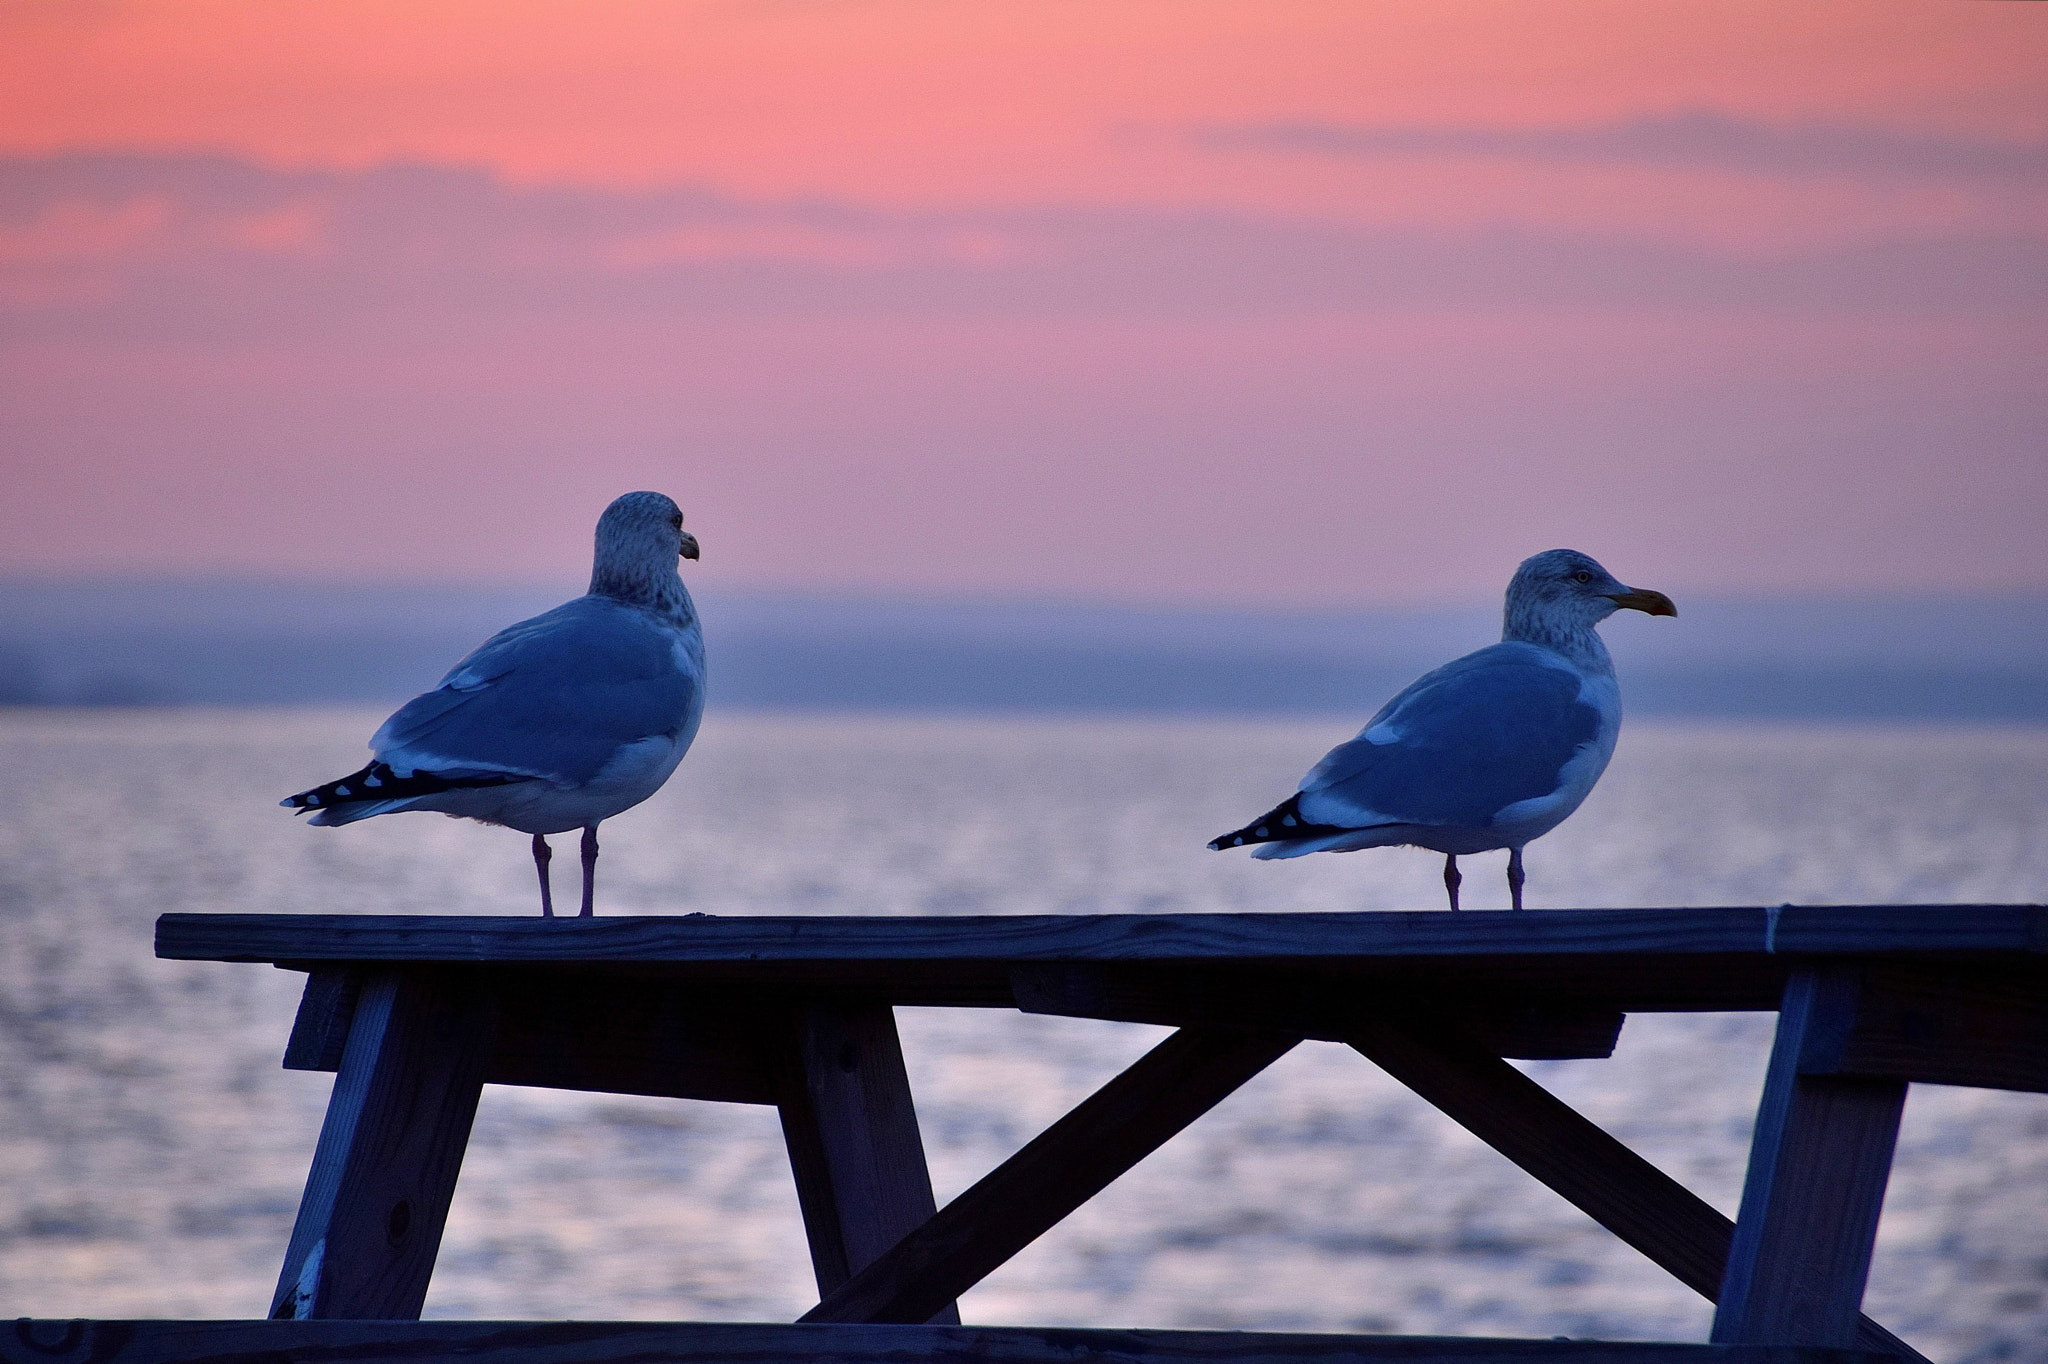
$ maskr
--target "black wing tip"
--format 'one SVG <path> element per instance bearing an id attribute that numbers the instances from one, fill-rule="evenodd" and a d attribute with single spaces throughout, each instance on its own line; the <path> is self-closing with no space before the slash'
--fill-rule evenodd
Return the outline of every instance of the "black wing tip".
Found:
<path id="1" fill-rule="evenodd" d="M 374 762 L 356 772 L 336 780 L 287 797 L 280 802 L 280 806 L 302 813 L 309 810 L 318 810 L 362 798 L 357 793 L 382 784 L 379 769 L 387 775 L 391 770 L 380 763 Z"/>
<path id="2" fill-rule="evenodd" d="M 421 770 L 402 777 L 382 761 L 373 761 L 364 768 L 347 776 L 286 798 L 279 805 L 301 813 L 373 801 L 394 800 L 439 793 L 455 789 L 509 784 L 525 778 L 509 774 L 480 777 L 452 778 Z"/>
<path id="3" fill-rule="evenodd" d="M 1244 831 L 1239 831 L 1217 837 L 1206 845 L 1209 850 L 1224 851 L 1234 848 L 1272 840 L 1263 838 L 1248 828 Z"/>
<path id="4" fill-rule="evenodd" d="M 1298 793 L 1244 827 L 1213 839 L 1206 846 L 1211 850 L 1222 851 L 1237 847 L 1269 842 L 1290 841 L 1321 834 L 1341 832 L 1333 827 L 1311 824 L 1299 814 L 1300 795 Z"/>

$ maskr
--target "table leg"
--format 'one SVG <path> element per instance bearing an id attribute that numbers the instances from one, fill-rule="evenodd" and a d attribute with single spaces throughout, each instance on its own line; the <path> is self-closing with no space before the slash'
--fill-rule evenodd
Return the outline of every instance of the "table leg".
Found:
<path id="1" fill-rule="evenodd" d="M 1747 1179 L 1711 1338 L 1715 1343 L 1849 1346 L 1855 1342 L 1858 1316 L 1907 1087 L 1906 1080 L 1800 1073 L 1802 1052 L 1821 1049 L 1853 1020 L 1859 979 L 1854 966 L 1797 970 L 1787 983 L 1752 1145 Z"/>
<path id="2" fill-rule="evenodd" d="M 417 1319 L 421 1310 L 480 1095 L 493 1032 L 493 1009 L 487 993 L 456 972 L 389 969 L 370 973 L 363 982 L 270 1315 L 274 1318 Z"/>
<path id="3" fill-rule="evenodd" d="M 855 1007 L 809 1007 L 798 1016 L 779 1109 L 821 1297 L 829 1295 L 932 1216 L 936 1207 L 892 1009 L 887 1004 Z M 928 1319 L 937 1324 L 959 1324 L 957 1305 L 947 1303 Z"/>

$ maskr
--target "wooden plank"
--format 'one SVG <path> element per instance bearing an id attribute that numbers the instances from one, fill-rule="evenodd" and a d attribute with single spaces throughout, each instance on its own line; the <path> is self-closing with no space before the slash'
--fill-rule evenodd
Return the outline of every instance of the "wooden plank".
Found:
<path id="1" fill-rule="evenodd" d="M 832 1364 L 1276 1364 L 1625 1364 L 1887 1364 L 1883 1356 L 1838 1350 L 1559 1340 L 1472 1339 L 1213 1331 L 707 1323 L 480 1321 L 98 1321 L 25 1319 L 0 1327 L 0 1364 L 370 1364 L 400 1358 L 411 1364 L 644 1364 L 655 1360 L 692 1364 L 761 1364 L 774 1359 Z"/>
<path id="2" fill-rule="evenodd" d="M 808 1322 L 919 1322 L 952 1301 L 1282 1055 L 1300 1040 L 1292 1036 L 1233 1031 L 1186 1030 L 1173 1034 L 824 1299 L 801 1320 Z"/>
<path id="3" fill-rule="evenodd" d="M 1011 1007 L 1010 970 L 1027 962 L 1123 963 L 1194 969 L 1282 967 L 1349 975 L 1361 991 L 1395 987 L 1426 995 L 1448 989 L 1498 992 L 1590 1014 L 1658 1010 L 1775 1008 L 1792 961 L 1768 949 L 1796 938 L 1810 954 L 1821 944 L 1989 961 L 2027 953 L 2042 913 L 2030 906 L 1943 909 L 1807 910 L 1529 911 L 1511 920 L 1485 914 L 1171 915 L 889 919 L 499 919 L 380 916 L 163 916 L 158 947 L 163 956 L 272 961 L 305 969 L 327 961 L 422 960 L 556 967 L 687 980 L 706 988 L 767 989 L 898 1004 Z"/>
<path id="4" fill-rule="evenodd" d="M 1810 1075 L 1851 1075 L 2030 1092 L 2048 1092 L 2048 975 L 2037 970 L 1959 969 L 1888 963 L 1867 964 L 1848 1024 L 1829 1031 L 1810 1030 L 1800 1055 L 1799 1072 Z"/>
<path id="5" fill-rule="evenodd" d="M 1858 1316 L 1907 1087 L 1905 1080 L 1800 1074 L 1799 1060 L 1810 1039 L 1831 1037 L 1851 1026 L 1860 978 L 1855 966 L 1826 966 L 1797 971 L 1788 984 L 1756 1125 L 1743 1197 L 1711 1337 L 1722 1343 L 1847 1345 L 1856 1339 Z"/>
<path id="6" fill-rule="evenodd" d="M 685 982 L 563 972 L 499 971 L 488 976 L 498 1013 L 497 1039 L 485 1078 L 490 1083 L 758 1104 L 775 1104 L 778 1090 L 765 1044 L 775 1018 L 760 1002 L 695 988 Z"/>
<path id="7" fill-rule="evenodd" d="M 1710 1302 L 1719 1297 L 1735 1226 L 1728 1218 L 1514 1067 L 1454 1032 L 1424 1029 L 1389 1018 L 1363 1028 L 1348 1040 L 1367 1058 Z M 1856 1345 L 1927 1364 L 1923 1357 L 1865 1316 L 1857 1327 Z"/>
<path id="8" fill-rule="evenodd" d="M 272 1307 L 273 1316 L 304 1318 L 417 1318 L 423 1302 L 480 1093 L 491 1042 L 492 1011 L 484 994 L 461 972 L 398 969 L 373 971 L 365 976 Z"/>
<path id="9" fill-rule="evenodd" d="M 1625 1017 L 1617 1010 L 1550 1004 L 1493 990 L 1465 996 L 1438 991 L 1426 998 L 1392 987 L 1362 988 L 1359 981 L 1317 973 L 1250 969 L 1174 969 L 1094 963 L 1025 964 L 1011 969 L 1011 985 L 1019 1009 L 1025 1012 L 1184 1027 L 1246 1027 L 1345 1042 L 1363 1019 L 1427 1014 L 1449 1021 L 1493 1055 L 1529 1059 L 1601 1058 L 1611 1055 Z"/>
<path id="10" fill-rule="evenodd" d="M 776 1104 L 779 1093 L 763 1040 L 780 1021 L 763 1013 L 758 1002 L 705 993 L 682 982 L 557 972 L 501 971 L 478 980 L 477 988 L 489 990 L 499 1022 L 485 1083 L 759 1104 Z M 286 1069 L 335 1071 L 349 1032 L 361 972 L 353 968 L 311 972 L 283 1063 Z"/>
<path id="11" fill-rule="evenodd" d="M 362 985 L 363 971 L 353 967 L 328 967 L 310 971 L 285 1049 L 282 1068 L 295 1070 L 332 1071 L 338 1070 Z"/>
<path id="12" fill-rule="evenodd" d="M 1027 961 L 1307 961 L 1340 958 L 1482 958 L 1610 955 L 2048 953 L 2048 907 L 2021 905 L 1531 911 L 1516 915 L 1379 912 L 1349 913 L 872 917 L 602 917 L 594 919 L 448 916 L 165 914 L 157 922 L 157 954 L 166 958 L 290 963 L 387 961 L 725 964 L 754 969 L 778 963 L 1015 963 Z"/>
<path id="13" fill-rule="evenodd" d="M 885 1006 L 838 1007 L 814 1004 L 790 1020 L 788 1057 L 779 1108 L 821 1298 L 830 1294 L 934 1214 L 936 1206 L 892 1010 Z M 948 1300 L 923 1319 L 958 1325 L 958 1309 Z"/>

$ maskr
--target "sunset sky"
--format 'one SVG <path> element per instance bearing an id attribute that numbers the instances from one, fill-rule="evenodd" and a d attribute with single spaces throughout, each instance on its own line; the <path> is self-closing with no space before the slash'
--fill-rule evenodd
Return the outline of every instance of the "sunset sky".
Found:
<path id="1" fill-rule="evenodd" d="M 1272 606 L 1459 600 L 1496 592 L 1521 556 L 1565 543 L 1672 594 L 2048 592 L 2048 4 L 1957 0 L 1295 3 L 732 0 L 722 3 L 17 0 L 0 21 L 0 574 L 179 573 L 344 581 L 578 581 L 595 513 L 617 492 L 648 486 L 676 495 L 703 543 L 706 586 Z"/>

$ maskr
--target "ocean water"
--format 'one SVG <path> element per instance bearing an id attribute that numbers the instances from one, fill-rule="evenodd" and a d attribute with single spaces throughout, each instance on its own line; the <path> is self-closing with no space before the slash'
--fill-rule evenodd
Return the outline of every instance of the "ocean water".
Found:
<path id="1" fill-rule="evenodd" d="M 358 764 L 374 712 L 0 712 L 0 1316 L 253 1316 L 265 1311 L 331 1078 L 278 1068 L 302 977 L 263 966 L 155 961 L 150 928 L 163 911 L 526 913 L 538 908 L 521 835 L 417 814 L 333 830 L 304 827 L 274 801 Z M 1205 852 L 1202 842 L 1273 802 L 1346 727 L 1343 721 L 873 718 L 716 715 L 667 791 L 605 826 L 599 909 L 605 913 L 894 914 L 1438 908 L 1438 859 L 1406 849 L 1269 864 Z M 965 1297 L 968 1321 L 1703 1340 L 1708 1306 L 1344 1047 L 1307 1042 Z M 1579 815 L 1529 853 L 1531 902 L 1539 907 L 2048 899 L 2048 729 L 1630 725 L 1609 774 Z M 762 1108 L 495 1088 L 487 1089 L 427 1307 L 431 1317 L 791 1319 L 815 1299 L 774 1113 Z M 1939 1361 L 2048 1361 L 2048 1097 L 1918 1086 L 1909 1101 L 1866 1309 Z M 900 1026 L 940 1201 L 964 1188 L 1164 1034 L 1160 1029 L 986 1011 L 901 1010 Z M 1612 1060 L 1525 1063 L 1535 1077 L 1726 1212 L 1734 1211 L 1772 1021 L 1767 1015 L 1633 1016 Z M 1466 859 L 1468 906 L 1503 908 L 1502 856 Z M 573 850 L 556 867 L 571 894 Z"/>

